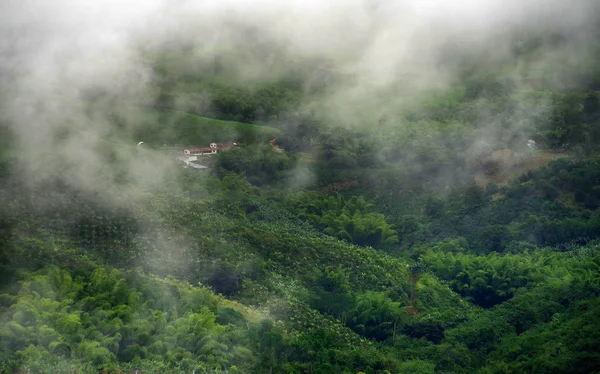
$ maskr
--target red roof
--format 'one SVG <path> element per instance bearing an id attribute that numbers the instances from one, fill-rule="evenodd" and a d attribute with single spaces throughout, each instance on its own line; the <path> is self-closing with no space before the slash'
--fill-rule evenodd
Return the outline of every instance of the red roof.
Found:
<path id="1" fill-rule="evenodd" d="M 272 146 L 275 151 L 281 151 L 281 148 L 275 144 L 275 143 L 277 139 L 278 138 L 275 138 L 269 141 L 269 144 L 270 142 Z"/>
<path id="2" fill-rule="evenodd" d="M 215 148 L 206 147 L 202 148 L 191 148 L 185 149 L 191 152 L 198 152 L 211 151 L 215 150 Z"/>

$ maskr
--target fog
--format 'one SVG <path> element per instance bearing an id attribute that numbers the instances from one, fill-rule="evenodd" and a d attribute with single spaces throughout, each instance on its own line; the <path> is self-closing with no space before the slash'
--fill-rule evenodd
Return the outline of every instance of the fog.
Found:
<path id="1" fill-rule="evenodd" d="M 13 130 L 26 181 L 34 183 L 59 174 L 75 186 L 113 194 L 111 178 L 106 178 L 103 159 L 98 151 L 106 137 L 112 135 L 114 125 L 109 116 L 117 104 L 152 102 L 152 57 L 161 52 L 185 46 L 197 49 L 195 59 L 187 65 L 210 61 L 215 55 L 248 52 L 255 58 L 236 61 L 231 68 L 240 80 L 266 81 L 276 74 L 289 74 L 298 66 L 314 70 L 317 79 L 323 70 L 349 78 L 343 84 L 315 102 L 307 100 L 303 109 L 317 110 L 328 121 L 377 129 L 370 123 L 386 113 L 394 117 L 398 109 L 416 102 L 407 99 L 439 90 L 454 82 L 463 66 L 508 61 L 513 70 L 506 72 L 520 89 L 529 87 L 521 79 L 530 70 L 559 64 L 565 72 L 585 58 L 584 42 L 592 38 L 589 27 L 596 18 L 598 6 L 592 1 L 537 0 L 523 1 L 478 0 L 348 1 L 235 1 L 122 1 L 118 0 L 84 1 L 4 0 L 0 6 L 0 44 L 1 98 L 5 121 Z M 545 33 L 549 30 L 563 32 L 571 42 L 555 50 L 542 50 L 534 61 L 514 61 L 508 41 L 529 32 Z M 128 158 L 128 168 L 136 184 L 159 183 L 170 166 L 157 160 L 150 163 Z M 91 108 L 82 101 L 93 89 L 104 94 Z M 392 88 L 398 97 L 389 96 Z M 561 74 L 556 79 L 569 79 Z M 185 65 L 180 69 L 195 69 Z"/>
<path id="2" fill-rule="evenodd" d="M 311 112 L 322 126 L 348 128 L 358 131 L 348 147 L 362 148 L 361 134 L 373 141 L 363 148 L 405 147 L 389 157 L 376 153 L 377 160 L 360 172 L 383 185 L 375 191 L 375 199 L 390 201 L 399 194 L 412 195 L 412 188 L 447 193 L 447 186 L 464 176 L 457 165 L 473 170 L 482 156 L 507 146 L 509 138 L 525 147 L 534 123 L 551 115 L 553 102 L 547 93 L 575 88 L 582 82 L 581 68 L 593 61 L 589 45 L 600 40 L 600 0 L 83 0 L 0 0 L 0 136 L 10 131 L 11 146 L 0 150 L 0 156 L 16 161 L 8 182 L 0 179 L 0 219 L 18 217 L 20 222 L 6 230 L 23 238 L 24 249 L 46 246 L 59 255 L 64 247 L 69 259 L 85 254 L 81 261 L 117 263 L 120 268 L 141 268 L 147 272 L 196 284 L 222 283 L 234 290 L 243 272 L 259 274 L 246 277 L 249 281 L 281 273 L 281 280 L 248 283 L 249 295 L 257 294 L 257 300 L 284 291 L 284 282 L 298 282 L 289 288 L 300 294 L 308 291 L 299 279 L 287 279 L 285 266 L 301 262 L 262 261 L 260 250 L 275 252 L 272 258 L 288 256 L 285 241 L 278 242 L 278 231 L 259 227 L 253 239 L 252 220 L 242 222 L 247 213 L 270 222 L 282 220 L 276 229 L 284 231 L 298 219 L 279 205 L 287 196 L 282 187 L 264 199 L 255 198 L 247 185 L 234 179 L 222 194 L 216 181 L 201 186 L 202 170 L 181 174 L 173 156 L 138 146 L 138 142 L 152 143 L 137 131 L 141 108 L 158 107 L 162 90 L 172 90 L 174 110 L 208 112 L 213 93 L 207 90 L 177 92 L 189 76 L 210 74 L 218 64 L 223 77 L 244 87 L 291 78 L 300 80 L 301 99 L 288 118 L 261 119 L 261 125 L 284 126 Z M 428 113 L 428 103 L 438 96 L 467 90 L 463 79 L 483 72 L 506 84 L 509 94 L 541 92 L 534 110 L 518 102 L 505 118 L 493 111 L 487 97 L 469 107 L 473 124 L 409 118 L 412 110 Z M 316 187 L 311 157 L 304 157 L 282 179 L 295 191 Z M 316 235 L 308 222 L 290 231 L 291 235 Z M 289 251 L 312 253 L 317 250 L 307 241 Z M 433 188 L 432 178 L 419 178 L 420 168 L 443 182 Z M 369 261 L 377 272 L 400 277 L 366 257 Z M 332 246 L 337 261 L 350 251 Z M 445 162 L 449 155 L 460 153 L 462 163 Z M 413 176 L 412 185 L 392 186 L 407 181 L 394 175 Z M 170 126 L 169 120 L 157 115 L 161 125 Z M 459 149 L 460 137 L 468 138 L 467 145 Z M 257 206 L 273 197 L 272 206 Z M 209 204 L 201 199 L 211 195 L 215 199 Z M 31 250 L 32 257 L 48 252 Z M 440 168 L 425 169 L 428 162 Z M 530 41 L 544 40 L 532 47 Z M 334 166 L 324 172 L 335 174 Z"/>

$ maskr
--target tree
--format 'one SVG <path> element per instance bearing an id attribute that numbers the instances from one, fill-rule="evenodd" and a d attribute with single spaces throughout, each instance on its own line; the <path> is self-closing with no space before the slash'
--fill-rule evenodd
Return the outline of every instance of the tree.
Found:
<path id="1" fill-rule="evenodd" d="M 275 183 L 283 179 L 286 172 L 294 167 L 296 160 L 294 157 L 289 157 L 285 152 L 277 152 L 269 145 L 263 145 L 258 145 L 236 148 L 226 152 L 222 152 L 218 154 L 216 164 L 219 169 L 218 175 L 223 176 L 225 171 L 231 171 L 244 175 L 250 183 L 256 186 L 262 186 Z"/>
<path id="2" fill-rule="evenodd" d="M 300 217 L 306 219 L 325 233 L 362 246 L 371 246 L 377 248 L 388 248 L 399 243 L 398 234 L 391 224 L 387 223 L 383 214 L 372 212 L 373 203 L 365 200 L 362 196 L 345 199 L 340 196 L 328 196 L 318 193 L 306 193 L 290 200 L 291 205 L 298 213 Z"/>

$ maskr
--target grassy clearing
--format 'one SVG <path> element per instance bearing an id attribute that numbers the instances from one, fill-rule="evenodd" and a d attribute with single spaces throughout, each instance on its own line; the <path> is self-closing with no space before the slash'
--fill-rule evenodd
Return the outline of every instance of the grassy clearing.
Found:
<path id="1" fill-rule="evenodd" d="M 181 112 L 150 109 L 139 109 L 135 115 L 134 122 L 134 138 L 152 145 L 157 146 L 176 144 L 194 146 L 207 146 L 212 142 L 220 142 L 235 141 L 247 144 L 266 141 L 280 135 L 280 130 L 270 127 L 231 121 L 226 121 L 203 117 L 197 115 Z"/>

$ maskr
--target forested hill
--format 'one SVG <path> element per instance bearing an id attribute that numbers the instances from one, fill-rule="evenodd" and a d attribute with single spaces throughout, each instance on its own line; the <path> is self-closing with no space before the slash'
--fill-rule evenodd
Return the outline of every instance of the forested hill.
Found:
<path id="1" fill-rule="evenodd" d="M 334 51 L 328 33 L 299 47 L 266 27 L 249 26 L 254 20 L 224 22 L 220 33 L 208 33 L 209 19 L 190 11 L 158 27 L 131 40 L 133 59 L 115 52 L 116 70 L 107 60 L 88 72 L 89 55 L 72 60 L 80 64 L 54 66 L 51 60 L 19 70 L 20 59 L 0 69 L 8 88 L 0 92 L 0 373 L 388 373 L 600 373 L 600 360 L 600 172 L 600 50 L 597 22 L 577 22 L 571 12 L 551 27 L 517 20 L 505 27 L 457 38 L 460 28 L 431 24 L 432 30 L 448 30 L 447 37 L 401 42 L 419 61 L 389 54 L 386 36 L 400 33 L 381 14 L 365 37 L 346 30 L 353 47 Z M 207 169 L 190 168 L 176 159 L 184 148 L 206 147 L 219 142 L 217 154 L 197 157 Z M 290 21 L 291 30 L 312 31 Z M 372 3 L 368 9 L 384 9 L 385 5 Z"/>
<path id="2" fill-rule="evenodd" d="M 128 207 L 103 207 L 81 192 L 47 187 L 25 192 L 23 186 L 4 185 L 23 197 L 6 203 L 2 219 L 3 371 L 19 368 L 33 372 L 94 371 L 102 367 L 161 372 L 198 370 L 240 372 L 360 372 L 393 372 L 552 371 L 589 373 L 599 364 L 594 326 L 598 315 L 599 265 L 597 236 L 600 220 L 581 202 L 565 200 L 568 209 L 543 198 L 547 172 L 565 175 L 563 181 L 551 187 L 566 194 L 570 183 L 598 185 L 597 177 L 576 179 L 596 164 L 589 161 L 544 170 L 502 191 L 506 196 L 491 203 L 491 195 L 483 191 L 475 202 L 472 191 L 465 194 L 464 212 L 439 208 L 454 201 L 428 202 L 424 214 L 439 213 L 415 222 L 419 230 L 410 232 L 410 225 L 392 226 L 360 197 L 349 199 L 313 195 L 273 200 L 273 190 L 258 189 L 237 175 L 207 176 L 184 171 L 177 179 L 186 189 L 184 196 L 155 191 Z M 471 225 L 460 231 L 467 218 L 475 215 Z M 203 182 L 210 184 L 210 191 L 201 191 Z M 597 190 L 585 191 L 591 198 Z"/>

